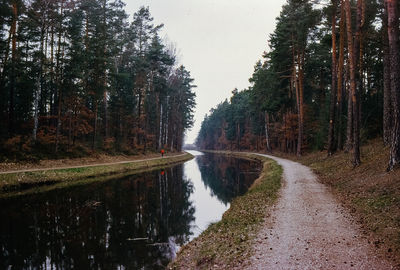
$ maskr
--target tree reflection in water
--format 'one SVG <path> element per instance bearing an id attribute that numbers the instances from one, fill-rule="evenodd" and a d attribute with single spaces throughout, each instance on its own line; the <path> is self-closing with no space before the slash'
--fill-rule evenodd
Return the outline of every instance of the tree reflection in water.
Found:
<path id="1" fill-rule="evenodd" d="M 246 192 L 260 173 L 261 167 L 261 162 L 248 160 L 207 153 L 206 155 L 197 156 L 196 160 L 198 164 L 201 174 L 201 178 L 205 185 L 211 189 L 213 195 L 214 195 L 225 204 L 228 204 L 234 197 L 242 195 Z M 218 163 L 218 167 L 214 165 Z"/>
<path id="2" fill-rule="evenodd" d="M 196 228 L 205 229 L 210 222 L 214 221 L 211 212 L 220 217 L 227 207 L 221 207 L 217 204 L 226 206 L 236 195 L 242 195 L 257 177 L 259 173 L 260 163 L 208 154 L 169 169 L 125 177 L 121 179 L 56 190 L 40 194 L 29 195 L 12 199 L 0 199 L 0 269 L 163 269 L 174 256 L 178 248 L 200 233 Z M 199 187 L 204 186 L 210 190 L 194 189 L 193 183 Z M 191 162 L 198 162 L 200 171 Z M 215 213 L 210 208 L 219 209 L 220 213 Z M 186 170 L 187 178 L 183 174 L 183 165 Z M 216 196 L 217 200 L 212 200 L 212 196 Z"/>
<path id="3" fill-rule="evenodd" d="M 0 269 L 6 269 L 12 265 L 12 269 L 118 269 L 122 268 L 133 269 L 163 269 L 175 254 L 176 246 L 186 243 L 191 235 L 190 224 L 194 219 L 194 208 L 188 197 L 194 191 L 191 182 L 183 177 L 183 167 L 180 165 L 167 170 L 126 177 L 122 179 L 76 187 L 6 200 L 0 200 L 0 250 Z"/>

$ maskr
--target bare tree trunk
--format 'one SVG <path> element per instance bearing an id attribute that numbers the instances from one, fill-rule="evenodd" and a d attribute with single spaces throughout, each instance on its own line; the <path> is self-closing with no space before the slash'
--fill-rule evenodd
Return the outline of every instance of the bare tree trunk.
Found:
<path id="1" fill-rule="evenodd" d="M 98 104 L 97 100 L 93 101 L 95 102 L 95 109 L 94 122 L 94 126 L 92 142 L 92 150 L 94 150 L 96 145 L 97 126 L 98 110 Z"/>
<path id="2" fill-rule="evenodd" d="M 57 82 L 57 84 L 56 82 L 58 92 L 57 95 L 58 100 L 57 111 L 57 115 L 56 134 L 56 140 L 55 151 L 57 154 L 59 147 L 59 141 L 61 126 L 62 97 L 61 82 L 61 68 L 60 66 L 61 48 L 62 24 L 62 21 L 60 21 L 59 30 L 58 42 L 56 66 L 57 78 L 56 77 Z M 62 15 L 63 13 L 64 1 L 61 1 L 61 9 L 60 14 Z"/>
<path id="3" fill-rule="evenodd" d="M 338 101 L 338 118 L 337 137 L 337 148 L 340 150 L 344 149 L 343 148 L 343 118 L 342 120 L 344 102 L 342 101 L 344 100 L 343 97 L 339 100 Z"/>
<path id="4" fill-rule="evenodd" d="M 340 38 L 339 53 L 338 76 L 338 83 L 337 87 L 338 104 L 339 108 L 338 117 L 339 122 L 338 127 L 337 138 L 338 136 L 338 147 L 340 150 L 343 149 L 343 139 L 342 128 L 343 124 L 342 117 L 343 105 L 343 101 L 344 99 L 342 94 L 343 92 L 343 87 L 345 84 L 343 79 L 344 67 L 344 57 L 345 35 L 345 13 L 344 9 L 343 0 L 341 2 L 340 28 Z"/>
<path id="5" fill-rule="evenodd" d="M 332 75 L 331 92 L 330 115 L 329 123 L 328 142 L 328 156 L 332 155 L 335 151 L 335 144 L 334 140 L 335 136 L 334 132 L 335 128 L 336 100 L 337 98 L 336 95 L 336 86 L 337 72 L 336 40 L 336 14 L 337 4 L 336 0 L 332 0 L 333 9 L 332 14 Z"/>
<path id="6" fill-rule="evenodd" d="M 104 86 L 103 93 L 103 97 L 104 115 L 103 122 L 104 134 L 106 140 L 109 136 L 108 119 L 108 101 L 107 80 L 107 72 L 106 51 L 106 45 L 107 35 L 106 30 L 107 26 L 106 15 L 106 0 L 103 0 L 103 7 L 102 5 L 103 13 L 103 56 L 104 60 L 103 81 L 103 88 Z"/>
<path id="7" fill-rule="evenodd" d="M 269 130 L 268 126 L 269 124 L 269 115 L 267 111 L 265 111 L 265 129 L 266 143 L 266 147 L 268 152 L 271 152 L 270 139 L 269 134 Z"/>
<path id="8" fill-rule="evenodd" d="M 168 144 L 169 134 L 170 134 L 169 129 L 169 114 L 170 112 L 168 111 L 169 105 L 169 101 L 170 97 L 168 96 L 167 95 L 166 102 L 166 112 L 165 127 L 164 144 Z"/>
<path id="9" fill-rule="evenodd" d="M 354 140 L 353 155 L 353 166 L 355 167 L 361 165 L 360 150 L 360 133 L 361 113 L 361 109 L 360 96 L 363 91 L 363 77 L 362 64 L 361 64 L 363 60 L 362 49 L 363 48 L 362 44 L 363 10 L 363 0 L 357 0 L 356 26 L 356 34 L 354 44 L 354 63 L 356 86 L 352 99 L 353 99 L 353 130 L 354 134 L 353 136 Z"/>
<path id="10" fill-rule="evenodd" d="M 8 61 L 10 46 L 10 44 L 12 40 L 13 34 L 14 31 L 15 33 L 15 28 L 16 24 L 14 25 L 13 21 L 9 30 L 9 33 L 7 41 L 7 45 L 5 46 L 5 50 L 4 57 L 2 61 L 2 69 L 0 69 L 1 73 L 1 86 L 3 85 L 4 79 L 4 75 L 5 69 L 7 65 Z M 0 17 L 4 17 L 2 16 L 0 16 Z"/>
<path id="11" fill-rule="evenodd" d="M 383 141 L 385 146 L 390 145 L 391 141 L 391 131 L 393 124 L 392 108 L 391 87 L 390 59 L 390 53 L 388 35 L 388 18 L 386 2 L 385 0 L 385 5 L 384 12 L 382 20 L 383 24 L 383 76 L 384 96 L 383 103 L 384 101 L 383 108 Z"/>
<path id="12" fill-rule="evenodd" d="M 347 120 L 346 139 L 345 152 L 348 152 L 353 149 L 353 105 L 351 95 L 351 90 L 352 89 L 348 88 L 347 95 Z M 348 67 L 345 69 L 348 70 Z M 347 70 L 346 74 L 348 72 Z"/>
<path id="13" fill-rule="evenodd" d="M 104 115 L 103 121 L 104 135 L 104 136 L 106 140 L 109 136 L 108 119 L 108 93 L 106 89 L 105 91 L 103 93 L 103 97 Z M 106 79 L 104 82 L 104 87 L 106 88 Z"/>
<path id="14" fill-rule="evenodd" d="M 360 164 L 359 139 L 358 106 L 357 98 L 356 79 L 356 59 L 354 50 L 353 37 L 351 25 L 351 13 L 350 0 L 345 0 L 346 21 L 347 31 L 348 49 L 349 53 L 350 73 L 350 84 L 351 98 L 353 109 L 353 134 L 354 138 L 353 149 L 353 166 L 357 166 Z"/>
<path id="15" fill-rule="evenodd" d="M 400 164 L 400 68 L 399 35 L 399 25 L 398 2 L 397 0 L 385 0 L 387 10 L 388 18 L 388 34 L 390 57 L 390 72 L 393 116 L 392 138 L 391 143 L 389 164 L 388 167 L 388 171 L 392 170 Z"/>
<path id="16" fill-rule="evenodd" d="M 298 80 L 299 96 L 299 132 L 298 137 L 297 152 L 297 156 L 301 156 L 302 154 L 302 150 L 304 135 L 304 69 L 304 51 L 300 51 L 298 57 L 298 70 L 299 76 Z"/>
<path id="17" fill-rule="evenodd" d="M 162 144 L 163 130 L 163 105 L 161 101 L 160 108 L 160 115 L 159 128 L 159 132 L 158 149 L 159 149 L 163 148 Z"/>
<path id="18" fill-rule="evenodd" d="M 348 99 L 347 114 L 348 112 L 346 139 L 346 149 L 345 147 L 346 152 L 351 150 L 353 147 L 353 104 L 352 97 L 353 89 L 355 89 L 355 71 L 353 67 L 354 66 L 353 39 L 351 25 L 351 9 L 349 0 L 344 0 L 345 9 L 346 17 L 346 24 L 348 48 L 348 58 L 347 65 L 350 65 L 350 67 L 347 66 L 347 70 L 350 71 L 350 87 L 348 90 Z"/>
<path id="19" fill-rule="evenodd" d="M 13 135 L 14 131 L 14 108 L 15 84 L 16 78 L 15 74 L 16 56 L 17 52 L 16 51 L 16 33 L 18 14 L 17 4 L 14 0 L 12 5 L 13 15 L 13 19 L 11 29 L 13 30 L 11 31 L 12 37 L 12 53 L 11 74 L 10 82 L 9 99 L 9 113 L 8 117 L 9 123 L 8 130 L 10 137 Z"/>
<path id="20" fill-rule="evenodd" d="M 37 136 L 39 113 L 39 105 L 42 92 L 43 80 L 43 64 L 44 60 L 43 53 L 44 44 L 45 24 L 45 20 L 44 15 L 42 15 L 41 22 L 41 31 L 40 40 L 39 55 L 40 53 L 39 60 L 39 73 L 36 82 L 36 87 L 34 103 L 34 124 L 32 137 L 34 142 L 36 142 Z"/>

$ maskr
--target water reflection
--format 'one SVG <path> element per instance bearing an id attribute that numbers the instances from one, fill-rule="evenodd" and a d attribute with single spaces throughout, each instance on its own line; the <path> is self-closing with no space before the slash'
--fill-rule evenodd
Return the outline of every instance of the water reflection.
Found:
<path id="1" fill-rule="evenodd" d="M 218 155 L 210 154 L 199 156 L 196 158 L 201 174 L 202 181 L 212 191 L 212 195 L 217 197 L 223 204 L 228 204 L 233 198 L 244 194 L 258 176 L 260 172 L 260 163 L 255 161 L 246 160 Z M 218 163 L 218 167 L 214 165 Z"/>
<path id="2" fill-rule="evenodd" d="M 184 179 L 182 165 L 169 169 L 130 177 L 101 184 L 96 184 L 5 201 L 1 201 L 0 216 L 1 221 L 0 228 L 0 268 L 5 269 L 12 264 L 12 269 L 42 268 L 69 269 L 118 269 L 122 266 L 129 269 L 163 269 L 175 254 L 176 244 L 181 245 L 188 241 L 191 233 L 190 224 L 194 219 L 194 208 L 188 199 L 193 190 L 191 182 Z"/>
<path id="3" fill-rule="evenodd" d="M 178 248 L 196 236 L 212 222 L 218 220 L 227 208 L 233 197 L 244 193 L 257 176 L 255 169 L 259 164 L 241 160 L 221 157 L 207 154 L 181 165 L 166 169 L 106 182 L 93 184 L 5 200 L 0 200 L 0 265 L 1 269 L 163 269 L 175 255 Z"/>

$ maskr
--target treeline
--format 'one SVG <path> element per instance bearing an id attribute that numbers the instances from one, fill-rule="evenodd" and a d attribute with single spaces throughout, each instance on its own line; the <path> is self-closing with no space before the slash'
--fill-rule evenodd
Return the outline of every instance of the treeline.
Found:
<path id="1" fill-rule="evenodd" d="M 174 47 L 163 43 L 159 35 L 162 25 L 154 25 L 148 8 L 143 7 L 133 15 L 133 20 L 130 24 L 121 0 L 59 0 L 30 0 L 1 1 L 0 55 L 1 59 L 0 76 L 1 99 L 0 148 L 4 157 L 20 159 L 30 155 L 43 157 L 82 154 L 92 151 L 132 153 L 152 151 L 162 148 L 181 150 L 185 129 L 192 125 L 195 100 L 193 80 L 184 66 L 178 67 Z"/>
<path id="2" fill-rule="evenodd" d="M 400 163 L 400 109 L 399 28 L 398 1 L 392 0 L 381 1 L 375 0 L 334 0 L 328 1 L 288 0 L 277 19 L 276 29 L 270 36 L 268 44 L 270 49 L 256 65 L 250 81 L 251 87 L 242 91 L 234 90 L 231 99 L 220 104 L 205 117 L 196 144 L 201 148 L 213 149 L 252 150 L 278 150 L 299 155 L 308 150 L 326 150 L 330 156 L 337 150 L 353 151 L 353 166 L 360 165 L 360 144 L 372 138 L 382 136 L 385 145 L 391 148 L 390 155 L 389 170 Z"/>

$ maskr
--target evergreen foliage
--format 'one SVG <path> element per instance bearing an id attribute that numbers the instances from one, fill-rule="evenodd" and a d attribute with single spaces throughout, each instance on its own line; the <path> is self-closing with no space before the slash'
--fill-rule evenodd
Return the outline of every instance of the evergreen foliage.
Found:
<path id="1" fill-rule="evenodd" d="M 398 48 L 398 1 L 388 1 L 366 0 L 334 0 L 330 1 L 288 0 L 277 19 L 275 31 L 270 35 L 268 44 L 270 48 L 256 64 L 250 80 L 250 87 L 242 91 L 235 90 L 229 102 L 225 101 L 210 111 L 203 121 L 196 145 L 201 148 L 214 149 L 282 151 L 300 155 L 305 150 L 328 150 L 329 155 L 344 148 L 346 142 L 346 149 L 354 152 L 353 161 L 354 167 L 359 164 L 359 143 L 383 135 L 383 121 L 386 127 L 385 143 L 392 145 L 392 156 L 396 156 L 399 138 L 397 121 L 391 119 L 398 114 L 398 105 L 396 97 L 400 91 L 397 86 L 391 90 L 390 85 L 397 85 L 398 73 L 389 67 L 398 67 L 398 51 L 390 53 L 389 49 L 391 39 L 393 48 Z M 346 29 L 346 4 L 349 4 L 350 27 Z M 397 164 L 400 157 L 391 157 L 391 162 Z M 390 29 L 390 13 L 394 18 Z M 389 6 L 389 24 L 387 6 Z M 354 89 L 350 86 L 354 82 Z"/>
<path id="2" fill-rule="evenodd" d="M 184 66 L 178 66 L 175 55 L 158 35 L 163 25 L 154 25 L 149 9 L 143 6 L 133 15 L 133 21 L 129 24 L 122 0 L 89 0 L 81 1 L 63 0 L 59 1 L 45 0 L 14 0 L 1 2 L 0 55 L 1 59 L 0 74 L 0 85 L 2 98 L 0 102 L 0 150 L 4 158 L 16 159 L 79 155 L 92 151 L 119 152 L 132 154 L 164 148 L 180 151 L 185 130 L 192 126 L 195 103 L 193 79 Z"/>

